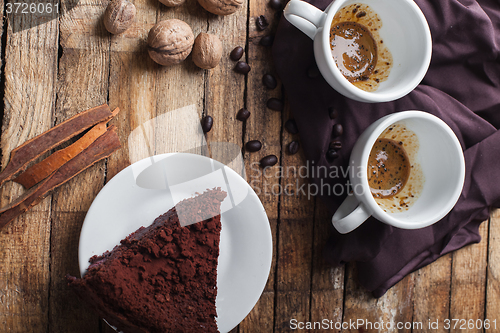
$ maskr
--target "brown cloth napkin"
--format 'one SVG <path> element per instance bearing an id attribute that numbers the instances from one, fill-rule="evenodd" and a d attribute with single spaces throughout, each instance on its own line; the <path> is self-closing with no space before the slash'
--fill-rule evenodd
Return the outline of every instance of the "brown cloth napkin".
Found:
<path id="1" fill-rule="evenodd" d="M 489 217 L 489 207 L 499 207 L 500 201 L 500 48 L 500 3 L 496 0 L 439 0 L 415 0 L 428 20 L 433 40 L 433 51 L 431 65 L 422 83 L 410 94 L 393 102 L 374 104 L 355 102 L 335 92 L 322 77 L 313 75 L 315 64 L 312 41 L 282 17 L 274 41 L 273 56 L 277 72 L 283 83 L 292 113 L 298 125 L 302 145 L 309 165 L 347 167 L 353 145 L 365 128 L 384 115 L 405 110 L 422 110 L 436 115 L 448 124 L 456 134 L 464 150 L 466 165 L 466 180 L 460 199 L 452 211 L 444 219 L 429 227 L 417 230 L 405 230 L 389 226 L 371 218 L 354 231 L 342 236 L 334 230 L 325 252 L 326 259 L 335 265 L 353 261 L 357 262 L 360 283 L 378 297 L 408 274 L 434 261 L 445 254 L 481 240 L 478 231 L 480 223 Z M 325 158 L 332 136 L 332 128 L 335 123 L 343 124 L 342 147 L 339 158 L 330 163 Z M 345 184 L 347 179 L 340 177 L 311 177 L 310 181 L 320 186 L 327 184 Z M 323 193 L 323 198 L 333 213 L 346 197 Z M 331 0 L 308 0 L 323 11 Z M 333 121 L 328 114 L 329 107 L 335 108 L 339 115 Z"/>

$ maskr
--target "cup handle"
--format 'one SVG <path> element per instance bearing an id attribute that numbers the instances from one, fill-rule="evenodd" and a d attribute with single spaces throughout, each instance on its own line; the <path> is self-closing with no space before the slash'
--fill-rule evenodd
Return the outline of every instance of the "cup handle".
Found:
<path id="1" fill-rule="evenodd" d="M 326 14 L 320 10 L 316 7 L 306 2 L 299 0 L 290 0 L 286 6 L 284 10 L 284 16 L 289 22 L 300 30 L 313 40 L 317 32 L 318 28 L 322 26 Z"/>
<path id="2" fill-rule="evenodd" d="M 332 218 L 332 223 L 335 228 L 339 233 L 344 234 L 348 233 L 352 231 L 361 225 L 371 215 L 366 209 L 363 204 L 358 202 L 355 196 L 351 194 L 346 198 L 340 206 L 335 213 Z"/>

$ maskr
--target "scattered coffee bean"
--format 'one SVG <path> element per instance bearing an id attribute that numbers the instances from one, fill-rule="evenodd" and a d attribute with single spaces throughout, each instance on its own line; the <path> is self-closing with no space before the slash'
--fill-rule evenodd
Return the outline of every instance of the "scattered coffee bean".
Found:
<path id="1" fill-rule="evenodd" d="M 330 143 L 329 148 L 331 149 L 340 150 L 342 147 L 342 143 L 340 141 L 336 140 L 331 142 Z"/>
<path id="2" fill-rule="evenodd" d="M 276 98 L 270 98 L 267 102 L 267 107 L 272 110 L 277 111 L 283 111 L 284 107 L 284 105 L 282 101 Z"/>
<path id="3" fill-rule="evenodd" d="M 236 116 L 237 119 L 241 121 L 245 121 L 246 120 L 250 117 L 250 112 L 245 108 L 243 108 L 239 110 Z"/>
<path id="4" fill-rule="evenodd" d="M 260 166 L 264 168 L 267 167 L 273 166 L 274 165 L 278 162 L 278 158 L 274 155 L 269 155 L 267 156 L 266 156 L 260 160 Z"/>
<path id="5" fill-rule="evenodd" d="M 238 61 L 236 65 L 234 70 L 238 73 L 242 74 L 246 74 L 250 71 L 250 67 L 247 63 L 242 61 Z"/>
<path id="6" fill-rule="evenodd" d="M 333 126 L 333 130 L 332 133 L 334 137 L 338 137 L 342 135 L 343 133 L 343 128 L 341 124 L 338 123 Z"/>
<path id="7" fill-rule="evenodd" d="M 269 74 L 265 74 L 262 79 L 264 86 L 265 86 L 270 89 L 275 89 L 277 86 L 277 81 L 275 77 L 273 75 Z"/>
<path id="8" fill-rule="evenodd" d="M 244 49 L 240 46 L 238 46 L 232 50 L 230 54 L 230 59 L 234 61 L 238 61 L 242 56 L 244 52 Z"/>
<path id="9" fill-rule="evenodd" d="M 256 20 L 256 26 L 259 31 L 265 30 L 269 25 L 269 23 L 264 15 L 260 15 Z"/>
<path id="10" fill-rule="evenodd" d="M 290 155 L 296 154 L 299 151 L 300 145 L 298 141 L 294 140 L 295 141 L 291 141 L 288 145 L 288 151 Z"/>
<path id="11" fill-rule="evenodd" d="M 282 8 L 282 4 L 280 0 L 270 0 L 269 3 L 270 7 L 276 10 L 280 10 Z"/>
<path id="12" fill-rule="evenodd" d="M 307 72 L 307 76 L 310 78 L 315 78 L 319 77 L 320 73 L 320 72 L 316 65 L 314 65 L 310 67 Z"/>
<path id="13" fill-rule="evenodd" d="M 339 157 L 337 156 L 339 156 L 337 151 L 333 149 L 329 149 L 326 154 L 326 159 L 330 162 L 331 162 Z"/>
<path id="14" fill-rule="evenodd" d="M 294 119 L 288 119 L 285 123 L 285 129 L 291 134 L 296 134 L 299 132 L 297 126 L 297 125 Z"/>
<path id="15" fill-rule="evenodd" d="M 255 152 L 259 151 L 262 147 L 262 145 L 260 141 L 258 140 L 250 140 L 252 141 L 248 141 L 245 145 L 246 150 L 249 152 Z"/>
<path id="16" fill-rule="evenodd" d="M 268 46 L 272 46 L 274 40 L 274 36 L 272 35 L 265 35 L 267 36 L 263 36 L 260 40 L 260 45 L 268 47 Z"/>
<path id="17" fill-rule="evenodd" d="M 338 116 L 338 112 L 335 108 L 331 107 L 330 106 L 328 110 L 329 112 L 329 116 L 331 120 L 332 118 L 332 120 L 337 118 Z"/>
<path id="18" fill-rule="evenodd" d="M 205 116 L 202 120 L 201 124 L 203 132 L 206 133 L 207 133 L 212 129 L 213 123 L 213 118 L 210 116 Z"/>

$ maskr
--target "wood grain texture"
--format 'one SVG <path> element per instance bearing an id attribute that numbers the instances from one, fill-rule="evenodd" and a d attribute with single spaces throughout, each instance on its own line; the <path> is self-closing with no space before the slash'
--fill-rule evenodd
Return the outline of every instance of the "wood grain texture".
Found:
<path id="1" fill-rule="evenodd" d="M 343 316 L 344 280 L 345 266 L 333 267 L 325 262 L 323 258 L 322 252 L 330 235 L 332 226 L 330 222 L 331 217 L 327 207 L 320 198 L 316 198 L 316 205 L 314 215 L 314 229 L 312 269 L 311 298 L 311 322 L 320 322 L 326 319 L 336 324 L 342 322 Z M 322 330 L 326 332 L 330 330 Z"/>
<path id="2" fill-rule="evenodd" d="M 50 331 L 91 332 L 98 332 L 100 323 L 98 316 L 87 306 L 82 303 L 67 286 L 65 275 L 69 273 L 79 277 L 78 260 L 78 246 L 80 230 L 86 213 L 95 197 L 104 184 L 105 174 L 105 162 L 101 161 L 69 182 L 53 195 L 51 249 L 51 268 Z M 81 0 L 75 8 L 60 18 L 60 44 L 62 48 L 62 55 L 59 61 L 57 100 L 55 112 L 56 124 L 87 108 L 107 103 L 109 68 L 109 37 L 101 21 L 101 16 L 105 9 L 105 3 Z"/>
<path id="3" fill-rule="evenodd" d="M 157 17 L 158 4 L 148 0 L 136 0 L 135 5 L 137 9 L 136 22 L 123 34 L 111 36 L 111 61 L 110 68 L 109 101 L 111 107 L 120 107 L 121 112 L 111 123 L 117 126 L 123 148 L 108 159 L 107 170 L 107 182 L 111 179 L 120 171 L 132 163 L 142 158 L 149 156 L 150 152 L 142 145 L 136 144 L 135 140 L 129 138 L 134 130 L 142 132 L 143 126 L 156 116 L 156 100 L 155 89 L 158 66 L 151 60 L 147 52 L 146 45 L 147 35 L 150 28 L 156 23 Z"/>
<path id="4" fill-rule="evenodd" d="M 347 281 L 345 286 L 346 290 L 344 301 L 344 315 L 343 322 L 351 323 L 360 320 L 364 321 L 359 323 L 360 330 L 364 332 L 412 332 L 412 329 L 405 329 L 404 326 L 400 329 L 397 328 L 397 323 L 403 323 L 412 322 L 412 301 L 414 293 L 414 283 L 412 274 L 406 277 L 396 285 L 387 291 L 387 293 L 378 299 L 375 298 L 357 283 L 357 270 L 354 265 L 349 264 L 346 269 Z M 353 329 L 349 324 L 349 328 L 342 331 L 351 332 L 358 332 L 358 329 Z M 392 323 L 388 327 L 387 323 Z M 379 325 L 384 325 L 384 329 Z M 413 331 L 418 331 L 414 328 Z"/>
<path id="5" fill-rule="evenodd" d="M 129 139 L 132 132 L 141 131 L 147 123 L 156 117 L 156 100 L 155 89 L 158 66 L 151 60 L 147 52 L 146 45 L 147 36 L 150 28 L 157 22 L 159 3 L 147 0 L 135 0 L 135 4 L 137 11 L 135 23 L 126 31 L 119 35 L 110 35 L 110 41 L 111 45 L 110 52 L 109 104 L 113 107 L 120 107 L 121 113 L 110 123 L 118 126 L 118 132 L 122 145 L 122 149 L 111 156 L 108 160 L 107 167 L 106 182 L 110 181 L 114 176 L 130 164 L 150 155 L 155 152 L 149 150 L 142 145 L 136 143 L 135 139 Z M 114 333 L 114 330 L 105 323 L 101 321 L 101 332 Z M 153 132 L 148 132 L 151 136 L 151 140 L 155 140 Z M 153 127 L 146 125 L 149 129 Z"/>
<path id="6" fill-rule="evenodd" d="M 489 225 L 489 237 L 488 242 L 489 246 L 488 250 L 487 269 L 487 280 L 485 318 L 489 320 L 491 325 L 492 320 L 496 320 L 496 330 L 500 330 L 500 249 L 500 209 L 497 209 L 492 212 Z"/>
<path id="7" fill-rule="evenodd" d="M 476 326 L 476 320 L 484 320 L 485 310 L 487 258 L 488 242 L 488 221 L 484 221 L 479 230 L 482 240 L 480 243 L 471 245 L 452 253 L 452 260 L 453 264 L 452 271 L 450 309 L 450 319 L 473 320 L 474 324 L 471 329 L 467 324 L 466 329 L 461 329 L 461 326 L 452 326 L 449 332 L 483 332 L 482 326 Z"/>
<path id="8" fill-rule="evenodd" d="M 439 321 L 439 327 L 431 332 L 449 332 L 444 328 L 443 321 L 450 318 L 450 297 L 452 261 L 452 254 L 447 254 L 437 260 L 433 263 L 413 273 L 415 280 L 415 287 L 414 291 L 416 296 L 413 302 L 413 320 L 418 322 L 427 323 L 431 320 L 432 322 Z M 413 331 L 418 332 L 427 332 L 430 330 L 424 326 L 424 329 Z M 425 294 L 425 297 L 420 296 Z"/>
<path id="9" fill-rule="evenodd" d="M 214 125 L 211 131 L 207 133 L 206 137 L 212 158 L 232 167 L 240 175 L 245 176 L 241 146 L 242 146 L 243 124 L 236 119 L 236 112 L 244 106 L 245 77 L 233 71 L 234 63 L 229 57 L 231 50 L 238 45 L 244 45 L 246 40 L 247 4 L 245 1 L 241 8 L 233 15 L 224 16 L 208 15 L 208 33 L 216 35 L 221 41 L 223 46 L 223 51 L 220 63 L 215 69 L 205 70 L 205 91 L 204 116 L 208 115 L 214 118 Z"/>
<path id="10" fill-rule="evenodd" d="M 275 174 L 281 164 L 280 158 L 281 152 L 281 135 L 282 117 L 281 113 L 267 109 L 266 102 L 271 97 L 282 98 L 280 86 L 273 90 L 268 90 L 263 87 L 261 80 L 264 73 L 273 73 L 273 68 L 270 49 L 259 45 L 260 38 L 264 35 L 270 33 L 277 23 L 273 18 L 274 12 L 267 5 L 266 1 L 249 1 L 248 37 L 244 55 L 242 59 L 250 65 L 251 69 L 247 76 L 246 96 L 245 107 L 250 111 L 251 115 L 244 123 L 244 143 L 253 140 L 261 140 L 262 148 L 259 152 L 250 153 L 245 151 L 244 155 L 248 181 L 261 200 L 269 219 L 273 240 L 273 260 L 269 277 L 263 295 L 252 311 L 239 326 L 241 332 L 260 332 L 264 333 L 276 331 L 275 324 L 275 300 L 276 266 L 278 242 L 279 195 L 273 195 L 272 189 L 280 186 L 280 178 Z M 270 168 L 265 172 L 259 166 L 260 159 L 271 154 L 277 155 L 279 161 L 277 165 Z M 255 24 L 255 18 L 260 15 L 265 15 L 269 18 L 271 25 L 267 31 L 257 31 Z"/>
<path id="11" fill-rule="evenodd" d="M 10 151 L 21 144 L 50 128 L 53 123 L 53 109 L 55 101 L 55 90 L 57 67 L 57 47 L 58 25 L 56 20 L 28 29 L 13 32 L 13 27 L 20 29 L 31 26 L 30 17 L 9 17 L 7 24 L 5 52 L 5 70 L 4 113 L 1 142 L 2 154 L 2 167 L 7 164 Z M 0 232 L 0 325 L 6 332 L 44 332 L 48 325 L 48 312 L 50 272 L 50 208 L 51 198 L 48 197 L 32 210 L 18 218 Z M 10 182 L 1 189 L 2 196 L 0 201 L 2 206 L 19 196 L 23 192 L 20 185 Z"/>
<path id="12" fill-rule="evenodd" d="M 302 152 L 292 155 L 286 153 L 286 146 L 294 139 L 298 139 L 298 135 L 293 135 L 284 130 L 282 134 L 281 174 L 280 193 L 281 198 L 279 209 L 280 213 L 278 237 L 277 260 L 276 311 L 275 330 L 282 331 L 288 331 L 292 328 L 290 324 L 292 319 L 303 322 L 310 320 L 310 308 L 311 278 L 313 245 L 314 209 L 314 197 L 309 196 L 309 192 L 298 190 L 305 187 L 308 181 L 301 176 L 300 168 L 306 168 Z M 283 125 L 291 116 L 288 106 L 284 112 Z"/>

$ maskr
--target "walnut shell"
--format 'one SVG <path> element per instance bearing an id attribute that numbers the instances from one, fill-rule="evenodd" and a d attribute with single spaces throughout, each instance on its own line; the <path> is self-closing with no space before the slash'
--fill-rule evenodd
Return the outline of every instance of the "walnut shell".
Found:
<path id="1" fill-rule="evenodd" d="M 179 6 L 185 2 L 187 0 L 159 0 L 161 3 L 168 7 L 174 7 Z"/>
<path id="2" fill-rule="evenodd" d="M 119 34 L 123 32 L 129 28 L 131 24 L 135 21 L 136 12 L 136 8 L 134 4 L 126 0 L 112 0 L 108 5 L 105 11 L 103 19 L 105 27 L 110 33 L 115 34 Z"/>
<path id="3" fill-rule="evenodd" d="M 154 61 L 161 65 L 168 66 L 180 63 L 187 58 L 193 48 L 194 38 L 193 32 L 188 24 L 183 21 L 176 19 L 170 19 L 168 20 L 161 21 L 151 28 L 149 32 L 147 42 L 149 55 Z"/>
<path id="4" fill-rule="evenodd" d="M 240 8 L 243 3 L 243 0 L 198 0 L 199 4 L 206 10 L 214 14 L 219 15 L 227 15 L 231 14 L 235 12 Z"/>
<path id="5" fill-rule="evenodd" d="M 203 69 L 211 69 L 216 67 L 219 63 L 221 59 L 222 55 L 222 44 L 219 38 L 215 35 L 204 33 L 200 33 L 195 40 L 192 55 L 193 62 L 199 67 Z"/>

